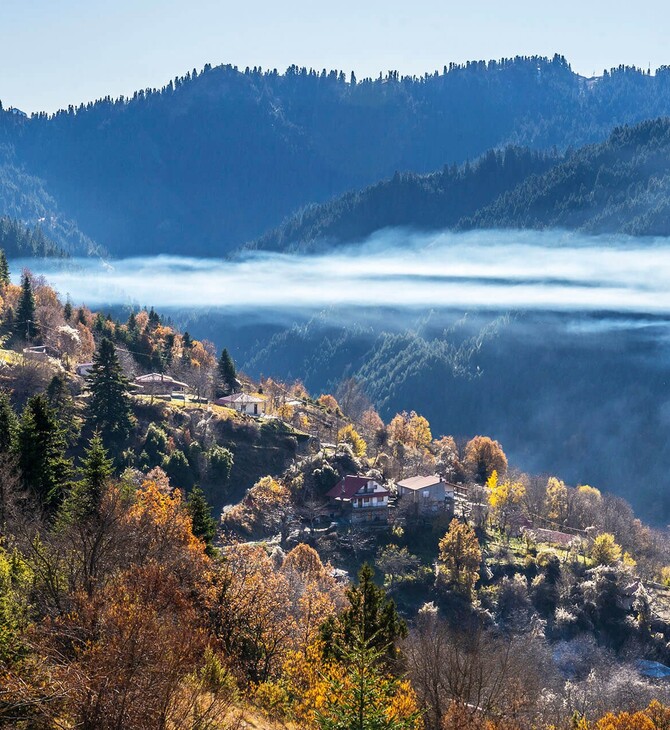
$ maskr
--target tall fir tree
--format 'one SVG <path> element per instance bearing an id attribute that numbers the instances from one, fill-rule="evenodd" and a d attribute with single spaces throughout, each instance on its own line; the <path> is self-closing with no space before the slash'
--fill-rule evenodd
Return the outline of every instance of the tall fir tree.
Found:
<path id="1" fill-rule="evenodd" d="M 14 444 L 18 424 L 16 415 L 10 403 L 9 397 L 5 391 L 0 391 L 0 455 L 9 453 L 12 449 Z"/>
<path id="2" fill-rule="evenodd" d="M 234 390 L 236 386 L 236 369 L 232 358 L 225 347 L 221 353 L 218 363 L 217 370 L 217 397 L 230 395 Z"/>
<path id="3" fill-rule="evenodd" d="M 49 511 L 53 511 L 59 506 L 72 483 L 73 469 L 71 460 L 66 456 L 67 445 L 63 431 L 57 419 L 54 411 L 50 408 L 45 395 L 37 395 L 30 398 L 25 406 L 18 429 L 15 449 L 17 453 L 22 486 L 37 499 L 42 506 Z"/>
<path id="4" fill-rule="evenodd" d="M 192 533 L 206 544 L 206 553 L 211 556 L 213 553 L 213 541 L 216 534 L 217 525 L 216 521 L 212 516 L 212 510 L 201 487 L 195 486 L 192 491 L 188 494 L 187 501 L 187 509 L 192 521 Z"/>
<path id="5" fill-rule="evenodd" d="M 4 287 L 9 285 L 11 281 L 10 278 L 10 274 L 8 262 L 5 253 L 4 249 L 0 249 L 0 287 Z"/>
<path id="6" fill-rule="evenodd" d="M 82 478 L 74 486 L 64 502 L 59 518 L 64 522 L 75 523 L 80 523 L 98 516 L 107 484 L 113 472 L 113 464 L 107 453 L 99 433 L 97 431 L 90 440 L 83 459 L 80 471 Z"/>
<path id="7" fill-rule="evenodd" d="M 390 669 L 394 669 L 398 656 L 396 645 L 397 640 L 407 635 L 406 623 L 399 616 L 394 602 L 386 597 L 385 591 L 374 584 L 374 571 L 368 564 L 364 564 L 358 573 L 359 585 L 350 587 L 346 593 L 349 605 L 342 613 L 328 619 L 321 628 L 321 636 L 324 646 L 324 656 L 341 661 L 348 650 L 354 647 L 358 637 L 371 649 L 379 651 Z"/>
<path id="8" fill-rule="evenodd" d="M 74 399 L 70 391 L 65 375 L 59 373 L 54 375 L 47 388 L 46 395 L 49 405 L 55 412 L 58 419 L 62 426 L 69 446 L 73 446 L 76 442 L 80 433 L 80 420 L 78 417 Z"/>
<path id="9" fill-rule="evenodd" d="M 376 647 L 372 639 L 364 639 L 358 628 L 351 637 L 350 646 L 344 648 L 340 661 L 342 671 L 326 671 L 324 675 L 325 683 L 324 700 L 315 714 L 316 725 L 321 730 L 417 730 L 424 727 L 421 717 L 421 711 L 416 705 L 413 694 L 406 683 L 387 674 L 383 668 L 384 652 Z"/>
<path id="10" fill-rule="evenodd" d="M 31 278 L 29 272 L 24 271 L 22 275 L 21 292 L 14 320 L 14 333 L 16 337 L 31 342 L 39 335 L 39 329 L 35 320 L 36 307 Z"/>
<path id="11" fill-rule="evenodd" d="M 123 372 L 112 342 L 107 338 L 103 338 L 94 356 L 91 371 L 88 377 L 88 385 L 90 392 L 87 421 L 93 430 L 99 431 L 103 444 L 114 457 L 118 456 L 126 443 L 135 425 L 129 394 L 129 382 Z"/>

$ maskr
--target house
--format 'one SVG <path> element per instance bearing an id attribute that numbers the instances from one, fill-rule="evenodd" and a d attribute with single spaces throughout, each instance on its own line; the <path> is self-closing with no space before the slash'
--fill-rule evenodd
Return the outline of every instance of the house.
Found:
<path id="1" fill-rule="evenodd" d="M 455 486 L 447 482 L 440 475 L 435 474 L 428 476 L 415 476 L 397 482 L 398 497 L 408 503 L 415 505 L 417 512 L 422 513 L 448 510 L 453 512 L 455 497 Z"/>
<path id="2" fill-rule="evenodd" d="M 86 363 L 81 363 L 75 366 L 75 370 L 76 374 L 80 376 L 85 377 L 90 374 L 92 370 L 93 364 L 91 361 Z"/>
<path id="3" fill-rule="evenodd" d="M 579 537 L 573 534 L 564 533 L 560 531 L 541 528 L 535 528 L 531 529 L 522 529 L 522 532 L 532 540 L 538 543 L 542 543 L 552 545 L 566 549 L 570 548 L 577 542 L 579 542 Z"/>
<path id="4" fill-rule="evenodd" d="M 183 393 L 190 387 L 185 383 L 178 381 L 167 375 L 160 373 L 150 373 L 135 378 L 134 383 L 138 386 L 142 387 L 144 392 L 150 395 L 169 395 L 174 392 Z"/>
<path id="5" fill-rule="evenodd" d="M 266 406 L 266 401 L 264 397 L 252 395 L 245 393 L 236 393 L 217 399 L 215 402 L 216 404 L 236 410 L 240 413 L 253 416 L 257 416 L 265 414 Z"/>
<path id="6" fill-rule="evenodd" d="M 332 502 L 348 513 L 351 521 L 356 523 L 369 522 L 386 523 L 388 519 L 389 498 L 390 494 L 389 490 L 374 480 L 363 476 L 347 475 L 336 484 L 326 495 Z"/>
<path id="7" fill-rule="evenodd" d="M 23 349 L 23 356 L 27 359 L 46 362 L 51 357 L 55 358 L 59 355 L 54 349 L 44 345 L 35 346 L 27 347 Z"/>

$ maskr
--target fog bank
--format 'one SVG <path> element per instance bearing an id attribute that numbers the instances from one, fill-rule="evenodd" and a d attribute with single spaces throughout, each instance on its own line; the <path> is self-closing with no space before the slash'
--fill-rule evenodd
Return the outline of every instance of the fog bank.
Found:
<path id="1" fill-rule="evenodd" d="M 192 309 L 216 307 L 255 308 L 316 308 L 339 305 L 390 306 L 416 308 L 434 307 L 501 310 L 604 311 L 639 313 L 670 313 L 670 240 L 615 237 L 591 237 L 559 232 L 484 232 L 420 234 L 394 230 L 382 232 L 360 245 L 318 255 L 270 254 L 255 251 L 235 260 L 205 259 L 161 255 L 104 262 L 80 259 L 65 263 L 32 260 L 11 262 L 15 279 L 24 265 L 45 276 L 60 293 L 91 306 L 133 304 Z"/>

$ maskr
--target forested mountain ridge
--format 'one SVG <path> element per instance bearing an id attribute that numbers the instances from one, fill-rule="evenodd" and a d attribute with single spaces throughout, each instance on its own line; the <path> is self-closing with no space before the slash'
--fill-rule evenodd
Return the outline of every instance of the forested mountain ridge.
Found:
<path id="1" fill-rule="evenodd" d="M 591 233 L 619 233 L 648 236 L 670 236 L 670 118 L 645 121 L 637 126 L 616 128 L 606 142 L 579 149 L 543 175 L 533 175 L 516 188 L 500 196 L 494 203 L 463 222 L 462 227 L 569 228 Z"/>
<path id="2" fill-rule="evenodd" d="M 670 235 L 670 118 L 660 118 L 635 125 L 616 128 L 604 142 L 590 145 L 563 154 L 534 152 L 525 148 L 510 147 L 499 151 L 490 151 L 471 164 L 447 167 L 430 175 L 400 174 L 358 192 L 351 192 L 322 205 L 308 206 L 248 246 L 270 250 L 308 249 L 320 245 L 360 241 L 377 230 L 392 227 L 407 227 L 421 230 L 489 228 L 524 228 L 539 229 L 556 227 L 594 233 L 623 233 L 633 235 Z"/>
<path id="3" fill-rule="evenodd" d="M 52 115 L 38 114 L 28 119 L 6 111 L 0 115 L 0 142 L 13 152 L 15 169 L 40 180 L 66 216 L 114 255 L 184 251 L 218 256 L 264 233 L 301 206 L 368 185 L 404 169 L 424 174 L 445 164 L 461 164 L 493 148 L 522 144 L 537 149 L 566 148 L 600 140 L 616 125 L 670 114 L 670 73 L 663 67 L 653 75 L 623 66 L 591 81 L 576 75 L 562 56 L 552 58 L 528 57 L 454 65 L 416 79 L 390 72 L 384 77 L 359 81 L 338 71 L 318 72 L 291 66 L 284 74 L 253 69 L 242 72 L 230 66 L 206 67 L 170 82 L 163 89 L 139 91 L 131 98 L 105 99 Z"/>
<path id="4" fill-rule="evenodd" d="M 560 158 L 556 152 L 539 152 L 517 147 L 508 147 L 499 151 L 491 150 L 474 162 L 459 166 L 453 165 L 433 174 L 397 173 L 390 179 L 382 181 L 359 192 L 349 192 L 328 203 L 307 206 L 289 218 L 280 226 L 248 244 L 245 248 L 277 251 L 306 250 L 342 243 L 361 241 L 376 231 L 392 227 L 408 227 L 426 230 L 457 228 L 466 216 L 474 216 L 531 176 L 541 175 L 555 165 Z"/>

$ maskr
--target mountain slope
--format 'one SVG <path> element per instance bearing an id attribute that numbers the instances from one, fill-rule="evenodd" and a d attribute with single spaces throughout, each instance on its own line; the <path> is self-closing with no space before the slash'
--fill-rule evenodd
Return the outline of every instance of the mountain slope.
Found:
<path id="1" fill-rule="evenodd" d="M 541 176 L 531 176 L 515 189 L 504 194 L 491 205 L 479 211 L 469 220 L 463 222 L 463 227 L 569 228 L 592 233 L 624 233 L 634 235 L 670 235 L 670 120 L 666 118 L 645 122 L 634 127 L 617 128 L 606 142 L 581 149 Z"/>
<path id="2" fill-rule="evenodd" d="M 30 228 L 18 221 L 7 217 L 0 217 L 0 248 L 4 250 L 7 256 L 11 258 L 23 258 L 42 257 L 65 258 L 68 254 L 46 235 L 41 227 Z"/>
<path id="3" fill-rule="evenodd" d="M 510 147 L 500 151 L 490 151 L 471 165 L 445 167 L 442 171 L 428 175 L 410 173 L 400 174 L 358 192 L 350 192 L 325 204 L 308 206 L 286 220 L 278 227 L 251 243 L 246 247 L 272 251 L 308 250 L 323 246 L 360 241 L 380 229 L 391 227 L 409 227 L 430 230 L 456 227 L 465 216 L 472 216 L 498 199 L 501 194 L 514 188 L 533 174 L 540 175 L 555 165 L 561 158 L 555 153 L 534 152 L 524 148 Z"/>
<path id="4" fill-rule="evenodd" d="M 536 149 L 564 148 L 601 140 L 613 126 L 670 113 L 670 71 L 661 68 L 654 76 L 625 67 L 589 81 L 572 72 L 564 57 L 550 59 L 535 57 L 455 65 L 419 78 L 403 78 L 393 71 L 380 79 L 348 80 L 343 73 L 309 71 L 292 66 L 285 74 L 220 66 L 174 80 L 161 90 L 137 92 L 132 99 L 106 99 L 50 116 L 41 114 L 28 119 L 6 112 L 0 115 L 0 141 L 15 151 L 16 167 L 40 179 L 65 216 L 114 254 L 173 252 L 219 255 L 259 236 L 298 208 L 375 182 L 405 169 L 424 174 L 446 163 L 459 163 L 505 145 L 526 145 Z"/>
<path id="5" fill-rule="evenodd" d="M 450 168 L 425 176 L 413 174 L 399 175 L 358 192 L 349 193 L 328 203 L 304 209 L 250 245 L 254 248 L 273 250 L 313 249 L 318 246 L 359 241 L 380 229 L 395 226 L 419 229 L 526 228 L 537 229 L 559 227 L 593 233 L 624 233 L 634 235 L 670 235 L 670 119 L 664 118 L 615 129 L 605 142 L 584 147 L 564 155 L 535 153 L 525 149 L 514 148 L 488 153 L 471 165 Z"/>
<path id="6" fill-rule="evenodd" d="M 74 221 L 63 215 L 55 199 L 47 190 L 43 180 L 27 172 L 17 160 L 11 148 L 0 145 L 0 217 L 6 219 L 4 226 L 10 220 L 16 222 L 19 228 L 24 227 L 39 233 L 40 241 L 34 240 L 14 249 L 11 241 L 6 240 L 4 245 L 8 255 L 25 256 L 37 255 L 86 256 L 103 253 L 103 249 L 82 232 Z"/>

